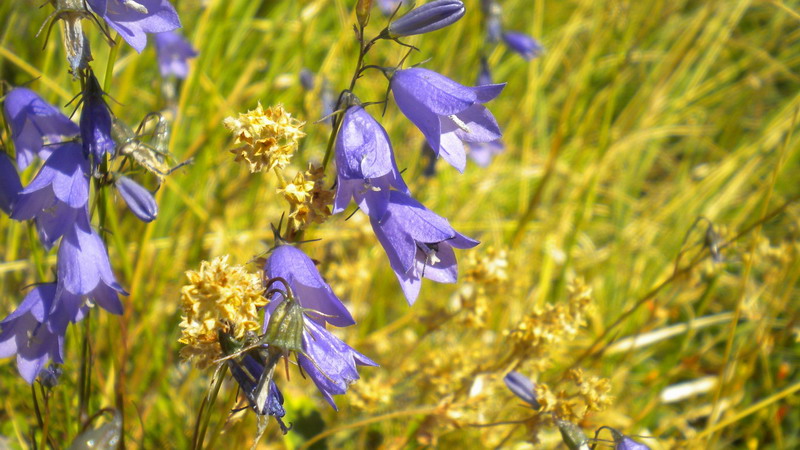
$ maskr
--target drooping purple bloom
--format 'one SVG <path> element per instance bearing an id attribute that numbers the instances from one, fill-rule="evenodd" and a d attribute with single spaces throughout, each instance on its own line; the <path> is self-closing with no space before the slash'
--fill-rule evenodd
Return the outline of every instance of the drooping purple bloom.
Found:
<path id="1" fill-rule="evenodd" d="M 64 335 L 53 332 L 45 323 L 53 303 L 56 289 L 55 284 L 43 284 L 35 287 L 28 293 L 19 307 L 0 323 L 0 358 L 10 357 L 16 354 L 19 374 L 31 385 L 50 359 L 58 363 L 63 363 L 63 351 Z"/>
<path id="2" fill-rule="evenodd" d="M 482 105 L 499 95 L 506 84 L 495 84 L 473 87 L 464 86 L 435 72 L 420 68 L 412 68 L 397 71 L 392 78 L 391 84 L 396 102 L 402 113 L 419 128 L 436 154 L 441 156 L 462 173 L 466 165 L 466 153 L 462 142 L 489 142 L 501 138 L 501 132 L 491 112 Z"/>
<path id="3" fill-rule="evenodd" d="M 147 42 L 147 33 L 160 33 L 173 30 L 181 26 L 180 20 L 177 13 L 168 0 L 87 0 L 88 4 L 95 13 L 100 16 L 115 30 L 122 36 L 125 41 L 137 51 L 141 53 Z"/>
<path id="4" fill-rule="evenodd" d="M 484 15 L 487 35 L 487 41 L 492 44 L 496 43 L 501 39 L 502 31 L 502 9 L 499 3 L 495 0 L 481 0 L 481 8 Z"/>
<path id="5" fill-rule="evenodd" d="M 46 139 L 49 143 L 60 142 L 63 137 L 73 136 L 79 133 L 79 127 L 56 108 L 45 101 L 34 92 L 26 88 L 15 88 L 8 93 L 4 102 L 4 112 L 11 129 L 11 138 L 15 146 L 17 165 L 23 171 L 33 160 L 37 155 L 45 160 L 53 150 L 48 146 L 44 146 Z"/>
<path id="6" fill-rule="evenodd" d="M 388 32 L 391 37 L 409 36 L 421 34 L 434 31 L 443 28 L 456 22 L 464 15 L 466 10 L 464 4 L 459 0 L 435 0 L 415 8 L 399 18 L 393 21 L 388 27 Z"/>
<path id="7" fill-rule="evenodd" d="M 115 147 L 115 143 L 111 135 L 111 128 L 112 124 L 111 113 L 103 97 L 104 93 L 94 74 L 90 70 L 82 96 L 83 106 L 80 119 L 80 129 L 83 148 L 86 155 L 92 155 L 93 159 L 92 163 L 97 167 L 107 153 L 113 155 Z"/>
<path id="8" fill-rule="evenodd" d="M 540 405 L 537 399 L 537 396 L 534 390 L 534 386 L 530 379 L 518 372 L 513 371 L 504 376 L 504 382 L 509 389 L 518 397 L 535 409 L 539 409 Z"/>
<path id="9" fill-rule="evenodd" d="M 155 44 L 160 72 L 162 77 L 173 75 L 179 79 L 183 79 L 187 78 L 189 69 L 188 63 L 188 59 L 196 57 L 198 53 L 191 45 L 189 41 L 174 30 L 155 34 Z"/>
<path id="10" fill-rule="evenodd" d="M 597 431 L 598 433 L 603 429 L 608 429 L 611 433 L 615 442 L 614 450 L 648 450 L 651 448 L 649 446 L 640 443 L 627 436 L 623 435 L 622 433 L 615 429 L 607 426 L 603 426 Z"/>
<path id="11" fill-rule="evenodd" d="M 360 106 L 351 106 L 345 113 L 335 145 L 335 153 L 337 168 L 337 191 L 333 210 L 334 214 L 343 211 L 352 197 L 365 213 L 379 220 L 383 217 L 389 202 L 390 186 L 407 193 L 408 189 L 401 176 L 396 164 L 391 144 L 388 135 L 382 126 L 376 121 Z"/>
<path id="12" fill-rule="evenodd" d="M 394 12 L 398 7 L 403 0 L 377 0 L 377 6 L 385 16 L 389 16 L 394 13 Z M 405 4 L 413 3 L 413 0 L 410 1 L 406 0 Z"/>
<path id="13" fill-rule="evenodd" d="M 320 319 L 336 326 L 343 327 L 355 324 L 354 320 L 347 309 L 320 275 L 313 261 L 300 250 L 290 245 L 278 245 L 272 252 L 267 260 L 264 268 L 266 278 L 270 279 L 278 277 L 285 279 L 289 284 L 297 300 L 303 307 L 315 310 L 326 315 Z M 276 295 L 267 307 L 270 314 L 280 302 L 281 297 Z M 280 283 L 274 287 L 281 287 Z"/>
<path id="14" fill-rule="evenodd" d="M 489 85 L 493 84 L 491 73 L 488 63 L 487 59 L 482 57 L 480 61 L 481 65 L 476 81 L 477 86 Z"/>
<path id="15" fill-rule="evenodd" d="M 473 143 L 469 144 L 469 155 L 472 160 L 481 167 L 487 167 L 495 156 L 501 153 L 505 150 L 505 146 L 502 140 L 498 139 L 487 143 Z"/>
<path id="16" fill-rule="evenodd" d="M 301 85 L 305 91 L 312 91 L 314 88 L 316 75 L 308 68 L 302 68 L 299 74 L 299 78 Z"/>
<path id="17" fill-rule="evenodd" d="M 63 237 L 58 251 L 57 266 L 58 290 L 60 294 L 64 291 L 75 296 L 87 296 L 96 304 L 113 314 L 120 314 L 124 310 L 117 294 L 128 295 L 116 280 L 111 268 L 106 249 L 100 237 L 89 223 L 88 210 L 84 209 L 77 217 L 73 226 L 68 228 Z"/>
<path id="18" fill-rule="evenodd" d="M 19 192 L 11 209 L 11 217 L 16 220 L 35 220 L 41 241 L 48 250 L 74 221 L 78 211 L 86 208 L 89 196 L 88 162 L 79 144 L 75 142 L 67 142 L 53 147 L 53 152 L 30 184 Z"/>
<path id="19" fill-rule="evenodd" d="M 0 210 L 10 215 L 11 207 L 16 199 L 18 194 L 22 189 L 19 175 L 10 158 L 4 153 L 0 153 Z"/>
<path id="20" fill-rule="evenodd" d="M 245 354 L 240 361 L 228 360 L 227 364 L 230 369 L 233 376 L 241 388 L 251 407 L 255 409 L 258 415 L 267 415 L 275 417 L 284 434 L 289 430 L 281 419 L 287 414 L 283 406 L 284 398 L 274 381 L 270 379 L 266 403 L 261 411 L 257 411 L 257 386 L 265 370 L 264 365 L 251 355 Z"/>
<path id="21" fill-rule="evenodd" d="M 303 335 L 303 348 L 306 355 L 298 355 L 298 362 L 315 384 L 323 396 L 334 409 L 338 410 L 331 395 L 340 395 L 345 394 L 350 384 L 359 379 L 357 366 L 378 366 L 375 362 L 355 350 L 324 328 L 326 327 L 304 316 L 305 322 L 305 327 Z"/>
<path id="22" fill-rule="evenodd" d="M 523 33 L 515 32 L 505 32 L 502 37 L 504 41 L 509 48 L 522 56 L 525 60 L 531 60 L 540 55 L 543 50 L 543 46 L 537 41 L 531 37 Z"/>
<path id="23" fill-rule="evenodd" d="M 158 206 L 152 194 L 145 188 L 130 178 L 120 175 L 115 181 L 115 185 L 119 193 L 128 206 L 132 213 L 138 218 L 144 222 L 150 222 L 154 220 L 158 213 Z"/>
<path id="24" fill-rule="evenodd" d="M 398 191 L 391 191 L 390 202 L 386 213 L 380 221 L 371 218 L 371 225 L 376 236 L 386 252 L 391 266 L 400 283 L 409 304 L 413 304 L 419 294 L 422 277 L 441 283 L 454 283 L 457 279 L 457 263 L 453 248 L 464 249 L 475 247 L 479 242 L 456 232 L 449 224 L 447 220 L 437 215 L 406 194 Z"/>

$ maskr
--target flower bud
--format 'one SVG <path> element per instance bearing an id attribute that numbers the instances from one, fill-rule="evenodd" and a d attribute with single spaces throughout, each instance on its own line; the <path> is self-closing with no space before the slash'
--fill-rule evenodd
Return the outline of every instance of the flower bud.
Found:
<path id="1" fill-rule="evenodd" d="M 372 5 L 372 0 L 358 0 L 356 7 L 356 16 L 359 24 L 362 28 L 366 26 L 368 22 L 370 17 L 370 13 Z"/>
<path id="2" fill-rule="evenodd" d="M 588 442 L 589 442 L 587 437 L 580 427 L 570 422 L 554 417 L 556 423 L 562 436 L 562 439 L 566 446 L 571 450 L 589 450 Z"/>
<path id="3" fill-rule="evenodd" d="M 145 188 L 134 181 L 124 176 L 120 176 L 114 181 L 118 191 L 134 215 L 144 222 L 150 222 L 154 220 L 158 213 L 158 206 L 152 194 Z"/>
<path id="4" fill-rule="evenodd" d="M 393 37 L 417 35 L 437 30 L 445 27 L 459 20 L 465 13 L 465 5 L 459 0 L 435 0 L 412 10 L 403 16 L 391 23 L 388 27 L 389 36 Z"/>
<path id="5" fill-rule="evenodd" d="M 509 48 L 522 56 L 525 60 L 530 60 L 540 55 L 543 50 L 543 46 L 533 38 L 523 33 L 513 32 L 505 32 L 502 37 L 506 44 Z"/>
<path id="6" fill-rule="evenodd" d="M 535 409 L 539 409 L 540 405 L 536 397 L 533 383 L 525 376 L 517 372 L 512 371 L 504 377 L 504 381 L 507 387 L 517 396 Z"/>
<path id="7" fill-rule="evenodd" d="M 271 348 L 274 347 L 279 349 L 285 354 L 294 351 L 299 353 L 303 353 L 303 331 L 304 327 L 303 308 L 300 303 L 291 298 L 283 299 L 270 316 L 266 329 L 264 340 Z"/>

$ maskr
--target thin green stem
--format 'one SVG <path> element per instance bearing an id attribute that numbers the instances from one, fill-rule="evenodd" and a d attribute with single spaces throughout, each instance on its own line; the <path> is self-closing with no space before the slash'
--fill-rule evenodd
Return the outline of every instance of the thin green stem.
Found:
<path id="1" fill-rule="evenodd" d="M 203 400 L 199 409 L 192 442 L 192 450 L 198 450 L 202 449 L 203 443 L 210 419 L 213 406 L 220 390 L 227 368 L 227 364 L 222 364 L 215 374 L 215 381 L 208 394 Z"/>

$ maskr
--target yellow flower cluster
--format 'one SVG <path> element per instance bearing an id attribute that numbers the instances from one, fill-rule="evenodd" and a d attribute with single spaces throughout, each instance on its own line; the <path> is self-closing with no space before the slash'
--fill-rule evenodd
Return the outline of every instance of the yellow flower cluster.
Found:
<path id="1" fill-rule="evenodd" d="M 297 148 L 299 140 L 306 135 L 301 130 L 305 123 L 294 118 L 280 105 L 270 107 L 265 110 L 259 102 L 257 109 L 239 114 L 238 118 L 229 117 L 224 120 L 224 124 L 234 135 L 236 144 L 243 144 L 232 150 L 237 162 L 244 160 L 248 163 L 251 173 L 271 170 L 275 168 L 281 169 L 287 165 Z"/>
<path id="2" fill-rule="evenodd" d="M 203 368 L 209 367 L 216 360 L 223 356 L 218 340 L 218 331 L 222 330 L 233 335 L 236 339 L 242 339 L 247 330 L 259 332 L 261 327 L 257 308 L 264 306 L 269 302 L 262 295 L 262 284 L 259 276 L 248 272 L 243 266 L 229 265 L 227 256 L 216 258 L 210 262 L 203 261 L 199 271 L 190 270 L 185 273 L 190 283 L 182 287 L 181 296 L 183 314 L 181 323 L 182 335 L 178 341 L 186 345 L 181 351 L 182 358 L 193 360 L 198 367 Z"/>
<path id="3" fill-rule="evenodd" d="M 541 412 L 552 412 L 561 419 L 575 423 L 582 421 L 588 413 L 602 411 L 612 405 L 613 397 L 608 394 L 612 388 L 608 379 L 592 376 L 586 376 L 581 368 L 568 371 L 567 378 L 572 382 L 572 386 L 554 392 L 545 384 L 538 382 L 535 386 L 537 398 L 541 406 Z"/>
<path id="4" fill-rule="evenodd" d="M 321 166 L 310 164 L 308 171 L 298 173 L 293 181 L 277 191 L 290 203 L 289 226 L 295 230 L 301 230 L 312 223 L 323 223 L 331 214 L 330 206 L 333 201 L 335 192 L 324 188 L 324 172 Z"/>

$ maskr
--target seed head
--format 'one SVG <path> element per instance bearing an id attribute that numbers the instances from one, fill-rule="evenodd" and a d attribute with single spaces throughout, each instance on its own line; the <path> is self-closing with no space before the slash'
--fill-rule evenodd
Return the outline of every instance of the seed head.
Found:
<path id="1" fill-rule="evenodd" d="M 271 170 L 276 167 L 282 169 L 289 163 L 291 158 L 298 147 L 299 139 L 306 135 L 301 130 L 305 123 L 294 118 L 279 105 L 264 109 L 259 102 L 257 109 L 241 114 L 237 118 L 229 117 L 224 120 L 224 124 L 234 135 L 235 143 L 241 146 L 230 151 L 236 155 L 235 160 L 238 162 L 243 160 L 248 163 L 251 173 Z"/>

